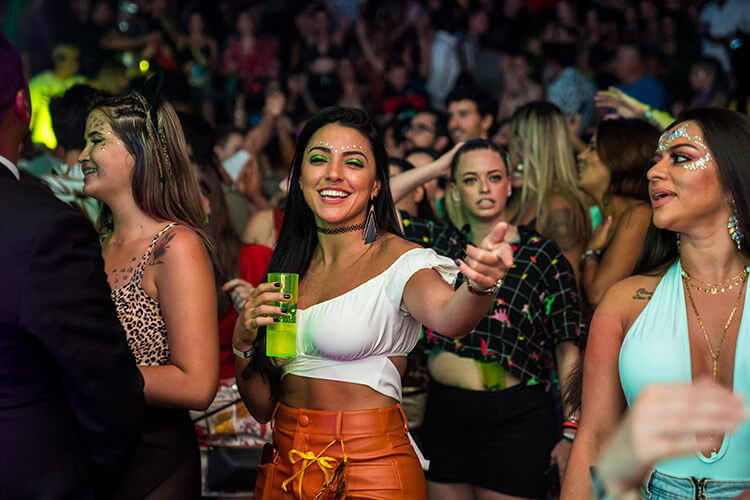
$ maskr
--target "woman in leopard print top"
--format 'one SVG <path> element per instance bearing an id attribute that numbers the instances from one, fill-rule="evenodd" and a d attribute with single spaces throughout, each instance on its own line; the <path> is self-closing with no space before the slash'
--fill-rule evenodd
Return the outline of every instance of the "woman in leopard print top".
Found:
<path id="1" fill-rule="evenodd" d="M 203 410 L 210 404 L 217 389 L 219 367 L 215 288 L 210 260 L 200 226 L 203 219 L 197 182 L 191 169 L 180 124 L 171 106 L 166 101 L 152 104 L 140 95 L 131 95 L 101 98 L 93 103 L 86 125 L 86 145 L 79 158 L 85 175 L 84 193 L 104 203 L 99 221 L 105 267 L 119 318 L 125 330 L 128 342 L 145 381 L 144 393 L 147 404 L 143 436 L 115 498 L 200 499 L 200 465 L 196 436 L 187 410 Z"/>

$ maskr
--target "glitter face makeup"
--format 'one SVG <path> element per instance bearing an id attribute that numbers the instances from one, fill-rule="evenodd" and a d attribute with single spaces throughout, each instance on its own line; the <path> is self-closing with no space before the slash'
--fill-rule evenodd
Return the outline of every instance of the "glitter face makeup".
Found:
<path id="1" fill-rule="evenodd" d="M 704 156 L 693 162 L 685 165 L 683 168 L 693 171 L 698 170 L 702 170 L 707 167 L 707 163 L 711 158 L 710 153 L 706 152 Z"/>
<path id="2" fill-rule="evenodd" d="M 363 149 L 361 145 L 351 145 L 339 146 L 337 147 L 323 141 L 319 141 L 319 146 L 323 146 L 330 149 L 335 153 L 347 151 L 347 150 L 352 151 L 359 151 L 357 152 L 367 153 L 367 149 Z"/>
<path id="3" fill-rule="evenodd" d="M 701 170 L 705 169 L 711 158 L 711 156 L 701 138 L 696 136 L 691 137 L 687 131 L 687 123 L 685 123 L 671 133 L 664 133 L 659 141 L 658 149 L 661 151 L 666 151 L 678 138 L 685 138 L 688 142 L 698 146 L 705 151 L 705 155 L 695 161 L 683 165 L 683 168 L 690 171 Z"/>

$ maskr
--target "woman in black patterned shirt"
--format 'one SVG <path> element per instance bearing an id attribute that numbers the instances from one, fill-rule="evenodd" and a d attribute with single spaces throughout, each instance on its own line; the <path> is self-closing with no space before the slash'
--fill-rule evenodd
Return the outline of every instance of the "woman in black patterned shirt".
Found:
<path id="1" fill-rule="evenodd" d="M 432 500 L 459 498 L 473 499 L 544 498 L 548 487 L 545 472 L 554 461 L 563 471 L 571 445 L 565 440 L 554 446 L 558 434 L 553 394 L 580 357 L 578 345 L 581 317 L 573 270 L 556 243 L 525 227 L 509 226 L 506 238 L 516 251 L 514 265 L 507 273 L 493 306 L 472 333 L 458 342 L 427 330 L 431 383 L 422 432 L 425 456 L 432 461 L 427 474 L 429 495 Z M 456 152 L 451 165 L 452 182 L 448 194 L 463 208 L 469 224 L 464 232 L 414 219 L 403 219 L 406 236 L 447 256 L 461 259 L 468 243 L 482 240 L 493 225 L 505 219 L 505 203 L 511 192 L 505 152 L 488 140 L 468 141 Z"/>

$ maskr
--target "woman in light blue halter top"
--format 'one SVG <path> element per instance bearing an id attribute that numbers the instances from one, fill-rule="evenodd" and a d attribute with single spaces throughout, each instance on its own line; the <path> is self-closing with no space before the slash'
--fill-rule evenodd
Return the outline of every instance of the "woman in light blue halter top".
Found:
<path id="1" fill-rule="evenodd" d="M 686 113 L 662 135 L 647 175 L 654 217 L 636 269 L 639 274 L 618 282 L 609 289 L 592 319 L 584 369 L 582 415 L 561 497 L 565 500 L 588 498 L 591 488 L 590 468 L 625 412 L 648 384 L 682 382 L 706 378 L 750 399 L 750 318 L 746 321 L 750 306 L 745 299 L 750 261 L 746 234 L 750 234 L 750 169 L 745 162 L 750 155 L 750 118 L 724 109 L 696 109 Z M 734 498 L 750 487 L 750 421 L 744 421 L 733 433 L 709 433 L 692 455 L 667 458 L 655 464 L 640 492 L 648 499 L 715 499 Z M 675 435 L 673 439 L 695 439 L 694 435 Z M 666 423 L 654 422 L 655 427 Z"/>

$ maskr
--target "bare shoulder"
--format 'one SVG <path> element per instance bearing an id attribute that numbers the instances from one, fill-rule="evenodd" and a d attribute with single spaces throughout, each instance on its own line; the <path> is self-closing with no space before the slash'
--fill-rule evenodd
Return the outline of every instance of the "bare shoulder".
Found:
<path id="1" fill-rule="evenodd" d="M 274 226 L 273 209 L 259 211 L 251 215 L 246 225 L 242 239 L 246 244 L 254 243 L 267 245 L 269 235 L 273 235 L 275 230 Z"/>
<path id="2" fill-rule="evenodd" d="M 399 258 L 400 256 L 409 251 L 415 249 L 424 248 L 417 244 L 410 242 L 399 236 L 389 233 L 384 236 L 380 244 L 381 246 L 381 253 L 386 260 L 393 262 Z"/>
<path id="3" fill-rule="evenodd" d="M 207 251 L 203 240 L 197 232 L 189 227 L 181 225 L 176 225 L 165 232 L 159 239 L 154 247 L 151 257 L 149 260 L 149 265 L 161 265 L 170 262 L 183 262 L 191 259 L 202 258 L 202 256 L 207 256 Z"/>
<path id="4" fill-rule="evenodd" d="M 596 314 L 618 317 L 623 325 L 623 331 L 627 331 L 638 316 L 645 309 L 661 279 L 663 275 L 636 275 L 624 279 L 611 286 L 606 292 L 597 308 Z"/>
<path id="5" fill-rule="evenodd" d="M 249 221 L 254 222 L 260 224 L 273 224 L 273 209 L 266 209 L 258 211 L 251 215 Z"/>
<path id="6" fill-rule="evenodd" d="M 621 216 L 621 224 L 628 226 L 635 224 L 641 225 L 645 223 L 646 225 L 650 221 L 652 214 L 651 206 L 647 203 L 639 200 L 635 200 L 624 210 Z"/>

